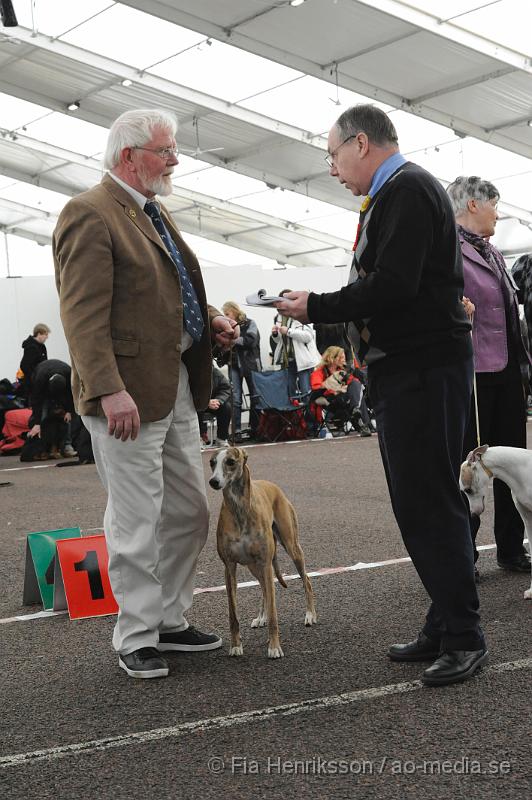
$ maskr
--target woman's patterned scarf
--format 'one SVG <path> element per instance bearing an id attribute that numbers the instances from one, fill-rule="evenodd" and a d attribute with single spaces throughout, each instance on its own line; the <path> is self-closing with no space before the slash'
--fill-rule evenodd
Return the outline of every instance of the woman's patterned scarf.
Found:
<path id="1" fill-rule="evenodd" d="M 502 269 L 502 274 L 506 274 L 506 266 L 502 254 L 484 238 L 458 224 L 459 234 L 472 246 L 476 249 L 488 264 L 500 275 Z"/>

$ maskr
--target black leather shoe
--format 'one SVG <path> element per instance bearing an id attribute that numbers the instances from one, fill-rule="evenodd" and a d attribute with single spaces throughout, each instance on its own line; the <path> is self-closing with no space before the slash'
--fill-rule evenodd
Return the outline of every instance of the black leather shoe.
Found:
<path id="1" fill-rule="evenodd" d="M 144 679 L 164 677 L 168 676 L 169 670 L 168 664 L 156 648 L 148 647 L 144 647 L 125 655 L 119 655 L 119 666 L 131 677 Z"/>
<path id="2" fill-rule="evenodd" d="M 404 644 L 395 644 L 390 647 L 388 653 L 391 660 L 399 662 L 414 662 L 430 660 L 437 658 L 440 652 L 440 643 L 428 638 L 425 634 L 420 633 L 417 639 L 411 642 Z"/>
<path id="3" fill-rule="evenodd" d="M 523 554 L 506 559 L 501 559 L 497 558 L 497 563 L 499 568 L 511 571 L 525 573 L 531 573 L 531 563 L 530 556 L 526 553 Z"/>
<path id="4" fill-rule="evenodd" d="M 466 680 L 474 674 L 479 668 L 488 663 L 488 651 L 483 649 L 472 651 L 450 651 L 442 653 L 432 665 L 424 671 L 421 679 L 424 684 L 430 686 L 441 686 Z"/>

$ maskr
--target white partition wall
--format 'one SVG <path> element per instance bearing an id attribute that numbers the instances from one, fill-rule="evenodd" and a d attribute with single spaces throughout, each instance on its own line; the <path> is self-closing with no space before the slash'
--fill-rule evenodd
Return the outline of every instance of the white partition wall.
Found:
<path id="1" fill-rule="evenodd" d="M 14 380 L 22 355 L 21 343 L 32 331 L 36 323 L 43 322 L 53 329 L 47 343 L 49 357 L 69 361 L 68 350 L 60 321 L 58 301 L 53 275 L 38 277 L 5 278 L 0 280 L 0 379 L 5 377 Z M 285 288 L 311 290 L 321 292 L 336 290 L 344 284 L 347 276 L 347 268 L 309 268 L 266 270 L 256 266 L 226 267 L 204 267 L 203 272 L 209 302 L 220 309 L 226 300 L 232 300 L 243 305 L 245 296 L 263 287 L 270 293 L 276 293 Z M 269 336 L 274 314 L 274 309 L 250 308 L 243 307 L 247 314 L 257 322 L 261 335 L 262 356 L 264 367 L 268 365 Z"/>
<path id="2" fill-rule="evenodd" d="M 48 356 L 69 362 L 69 355 L 60 319 L 57 293 L 53 275 L 35 277 L 7 278 L 0 280 L 0 378 L 8 378 L 13 382 L 23 354 L 21 342 L 31 334 L 36 323 L 46 323 L 52 331 L 47 343 Z"/>

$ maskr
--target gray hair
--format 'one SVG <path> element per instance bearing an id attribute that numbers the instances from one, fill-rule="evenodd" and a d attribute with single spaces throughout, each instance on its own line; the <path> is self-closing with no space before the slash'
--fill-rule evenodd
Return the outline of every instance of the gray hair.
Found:
<path id="1" fill-rule="evenodd" d="M 474 199 L 480 202 L 485 203 L 494 199 L 498 200 L 500 196 L 499 192 L 491 182 L 484 180 L 477 176 L 458 176 L 447 188 L 447 192 L 450 198 L 452 207 L 455 215 L 467 211 L 467 204 L 470 199 Z"/>
<path id="2" fill-rule="evenodd" d="M 123 113 L 115 120 L 110 129 L 104 157 L 104 168 L 110 170 L 118 165 L 122 149 L 129 147 L 142 147 L 151 139 L 155 128 L 161 128 L 169 131 L 174 137 L 177 131 L 177 118 L 170 112 L 158 109 L 135 109 Z"/>
<path id="3" fill-rule="evenodd" d="M 360 132 L 364 132 L 372 143 L 378 146 L 398 146 L 398 137 L 395 127 L 387 114 L 371 104 L 359 104 L 344 111 L 335 123 L 343 140 Z"/>

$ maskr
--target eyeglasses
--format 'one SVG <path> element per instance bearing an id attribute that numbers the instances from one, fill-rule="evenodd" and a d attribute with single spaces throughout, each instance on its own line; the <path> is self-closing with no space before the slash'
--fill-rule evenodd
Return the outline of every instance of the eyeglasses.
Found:
<path id="1" fill-rule="evenodd" d="M 324 159 L 329 167 L 332 167 L 334 164 L 334 160 L 340 148 L 346 143 L 355 138 L 358 134 L 358 132 L 350 136 L 340 143 L 340 145 L 333 151 L 324 156 Z"/>
<path id="2" fill-rule="evenodd" d="M 176 148 L 166 147 L 168 148 L 151 149 L 151 148 L 135 146 L 130 149 L 144 150 L 145 151 L 150 152 L 158 156 L 167 162 L 171 158 L 177 158 L 179 154 L 179 150 Z"/>

